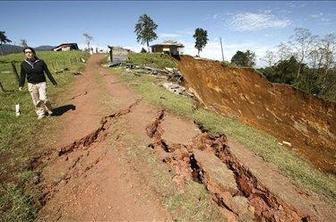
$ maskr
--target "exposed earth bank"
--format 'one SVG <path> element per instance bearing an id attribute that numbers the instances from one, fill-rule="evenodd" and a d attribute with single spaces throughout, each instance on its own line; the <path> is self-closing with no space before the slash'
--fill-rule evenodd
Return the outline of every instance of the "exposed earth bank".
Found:
<path id="1" fill-rule="evenodd" d="M 160 183 L 160 178 L 152 178 L 148 163 L 130 158 L 134 153 L 150 150 L 162 166 L 161 171 L 167 171 L 171 176 L 171 180 L 176 187 L 176 192 L 183 192 L 188 181 L 196 181 L 204 187 L 221 215 L 217 220 L 238 221 L 336 221 L 333 206 L 321 197 L 314 193 L 296 186 L 273 165 L 265 162 L 243 146 L 225 135 L 212 135 L 191 121 L 182 119 L 163 109 L 149 104 L 129 88 L 107 69 L 100 65 L 103 55 L 96 54 L 90 57 L 83 75 L 76 80 L 75 86 L 68 96 L 76 106 L 75 110 L 64 114 L 60 119 L 64 125 L 54 150 L 38 160 L 45 166 L 41 176 L 41 185 L 44 190 L 43 202 L 44 206 L 40 212 L 38 220 L 66 221 L 70 220 L 87 221 L 103 220 L 116 221 L 164 221 L 179 220 L 178 216 L 172 214 L 163 202 L 164 195 L 153 188 L 153 183 Z M 198 200 L 201 205 L 202 200 Z"/>

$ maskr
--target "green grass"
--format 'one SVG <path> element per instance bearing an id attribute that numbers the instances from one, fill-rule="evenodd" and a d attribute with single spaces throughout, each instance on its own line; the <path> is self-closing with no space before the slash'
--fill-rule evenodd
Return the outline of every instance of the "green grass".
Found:
<path id="1" fill-rule="evenodd" d="M 125 74 L 122 69 L 118 70 L 124 73 L 118 76 L 125 81 L 139 93 L 144 96 L 146 100 L 155 105 L 161 106 L 183 117 L 198 121 L 200 122 L 213 133 L 223 133 L 230 136 L 267 161 L 274 164 L 286 175 L 293 179 L 296 183 L 326 196 L 336 204 L 336 179 L 323 173 L 316 169 L 303 159 L 298 156 L 292 151 L 278 145 L 276 138 L 263 131 L 254 128 L 244 124 L 235 119 L 229 118 L 223 116 L 202 108 L 195 110 L 193 107 L 193 102 L 190 98 L 174 94 L 159 86 L 161 80 L 148 75 L 136 76 L 132 74 Z"/>
<path id="2" fill-rule="evenodd" d="M 161 68 L 162 69 L 166 67 L 173 68 L 177 65 L 175 60 L 171 57 L 169 55 L 157 53 L 130 53 L 129 56 L 129 61 L 137 65 L 145 65 L 157 68 Z"/>
<path id="3" fill-rule="evenodd" d="M 56 125 L 57 121 L 53 118 L 44 119 L 38 122 L 26 83 L 23 91 L 18 91 L 18 82 L 12 72 L 11 61 L 15 61 L 18 72 L 20 72 L 20 63 L 23 59 L 23 54 L 12 54 L 4 56 L 0 56 L 0 81 L 7 92 L 0 92 L 0 159 L 1 163 L 0 168 L 0 178 L 1 182 L 0 191 L 0 221 L 29 221 L 33 220 L 39 206 L 38 202 L 39 192 L 38 188 L 34 184 L 34 179 L 37 175 L 36 172 L 31 171 L 27 164 L 32 157 L 37 155 L 47 149 L 46 145 L 52 137 L 51 131 Z M 52 102 L 58 101 L 61 102 L 62 98 L 56 98 L 56 95 L 60 95 L 68 88 L 75 77 L 72 73 L 80 70 L 83 65 L 80 60 L 81 57 L 87 59 L 87 54 L 77 51 L 69 52 L 38 52 L 38 56 L 46 62 L 55 79 L 58 83 L 58 87 L 54 87 L 48 81 L 48 94 Z M 18 117 L 15 116 L 15 104 L 20 104 L 22 114 Z M 67 67 L 70 70 L 55 74 L 55 71 L 59 71 Z"/>

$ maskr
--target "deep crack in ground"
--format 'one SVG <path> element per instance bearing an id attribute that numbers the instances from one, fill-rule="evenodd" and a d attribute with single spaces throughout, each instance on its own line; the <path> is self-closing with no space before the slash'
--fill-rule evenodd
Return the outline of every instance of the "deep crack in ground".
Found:
<path id="1" fill-rule="evenodd" d="M 192 143 L 187 145 L 179 144 L 168 144 L 162 137 L 164 130 L 160 125 L 164 119 L 165 115 L 165 111 L 161 110 L 157 115 L 153 122 L 146 127 L 146 131 L 148 136 L 153 139 L 153 143 L 147 145 L 156 151 L 162 161 L 168 164 L 171 168 L 175 170 L 175 181 L 180 185 L 191 179 L 202 182 L 229 221 L 305 221 L 315 221 L 310 215 L 305 215 L 299 212 L 290 205 L 271 193 L 266 187 L 262 185 L 254 175 L 231 153 L 230 148 L 227 144 L 227 139 L 225 135 L 210 135 L 207 131 L 201 124 L 197 124 L 202 133 L 194 137 Z"/>
<path id="2" fill-rule="evenodd" d="M 133 103 L 125 109 L 122 109 L 117 112 L 111 114 L 103 117 L 101 120 L 100 125 L 97 129 L 85 136 L 81 138 L 76 140 L 71 143 L 56 150 L 52 152 L 46 153 L 42 156 L 35 158 L 31 161 L 30 167 L 33 168 L 55 161 L 63 157 L 65 161 L 68 161 L 68 155 L 76 150 L 82 149 L 83 153 L 81 153 L 77 158 L 73 159 L 71 165 L 67 169 L 62 178 L 56 182 L 54 181 L 50 181 L 46 182 L 44 178 L 40 178 L 44 190 L 43 194 L 40 199 L 41 204 L 44 205 L 53 195 L 53 194 L 59 190 L 58 185 L 62 183 L 62 182 L 66 184 L 72 177 L 77 177 L 89 170 L 101 160 L 106 153 L 104 153 L 100 156 L 88 166 L 85 167 L 85 169 L 75 169 L 76 165 L 80 162 L 82 158 L 89 155 L 89 148 L 95 143 L 101 142 L 105 139 L 107 135 L 107 131 L 111 126 L 113 124 L 113 120 L 117 118 L 127 114 L 131 112 L 132 108 L 140 103 L 142 99 L 138 99 Z"/>

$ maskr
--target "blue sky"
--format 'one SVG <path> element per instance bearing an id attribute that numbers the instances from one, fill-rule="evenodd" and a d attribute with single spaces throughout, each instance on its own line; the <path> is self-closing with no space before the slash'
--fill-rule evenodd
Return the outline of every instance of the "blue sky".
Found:
<path id="1" fill-rule="evenodd" d="M 328 33 L 336 32 L 336 3 L 331 1 L 298 1 L 292 2 L 276 1 L 202 1 L 195 2 L 189 1 L 119 1 L 115 2 L 101 1 L 0 1 L 0 7 L 0 30 L 5 31 L 8 37 L 16 43 L 25 38 L 31 46 L 48 45 L 56 45 L 63 42 L 77 42 L 80 46 L 84 46 L 84 39 L 82 35 L 85 31 L 94 37 L 93 45 L 103 48 L 107 45 L 119 45 L 135 50 L 141 49 L 141 45 L 136 42 L 136 37 L 134 33 L 134 26 L 139 16 L 145 13 L 151 16 L 158 25 L 157 33 L 160 38 L 153 43 L 171 39 L 178 40 L 185 45 L 184 53 L 196 55 L 192 36 L 195 28 L 200 27 L 205 28 L 208 32 L 209 42 L 200 55 L 204 58 L 221 59 L 219 36 L 223 40 L 225 59 L 229 60 L 236 51 L 249 49 L 256 52 L 258 58 L 262 57 L 266 51 L 274 48 L 281 42 L 287 41 L 296 27 L 307 28 L 314 34 L 322 36 Z"/>

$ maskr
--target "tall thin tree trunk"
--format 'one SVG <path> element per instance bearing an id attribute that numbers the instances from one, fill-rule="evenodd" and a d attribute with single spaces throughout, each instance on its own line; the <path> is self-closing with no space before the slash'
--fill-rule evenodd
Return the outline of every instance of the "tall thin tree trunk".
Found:
<path id="1" fill-rule="evenodd" d="M 150 52 L 149 41 L 147 41 L 147 51 Z"/>
<path id="2" fill-rule="evenodd" d="M 2 43 L 0 43 L 0 49 L 1 55 L 4 55 L 2 47 Z"/>
<path id="3" fill-rule="evenodd" d="M 297 76 L 297 80 L 300 76 L 302 65 L 303 60 L 302 59 L 299 63 L 298 72 L 297 70 L 297 75 L 296 78 Z"/>

